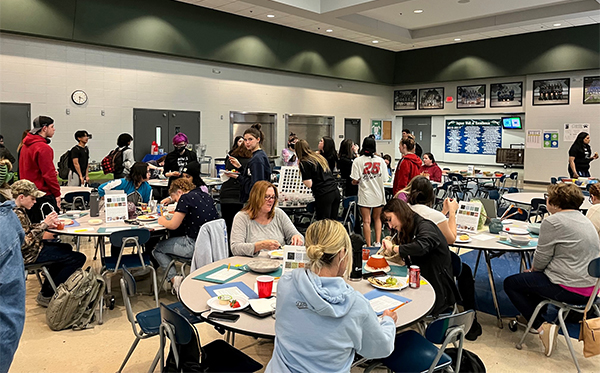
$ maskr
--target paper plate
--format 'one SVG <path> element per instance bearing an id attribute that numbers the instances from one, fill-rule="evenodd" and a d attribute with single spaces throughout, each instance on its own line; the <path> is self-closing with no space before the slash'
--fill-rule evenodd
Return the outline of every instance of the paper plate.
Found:
<path id="1" fill-rule="evenodd" d="M 505 227 L 504 229 L 503 227 L 503 231 L 509 233 L 509 234 L 524 235 L 528 235 L 530 232 L 528 230 L 520 228 L 509 228 Z"/>
<path id="2" fill-rule="evenodd" d="M 278 249 L 280 250 L 275 250 L 267 252 L 270 258 L 275 259 L 283 259 L 284 251 L 283 249 Z"/>
<path id="3" fill-rule="evenodd" d="M 71 219 L 66 218 L 64 219 L 59 219 L 60 221 L 64 223 L 65 226 L 68 226 L 74 224 L 74 221 Z"/>
<path id="4" fill-rule="evenodd" d="M 137 220 L 145 222 L 147 222 L 155 221 L 159 218 L 155 215 L 141 215 L 137 217 Z"/>
<path id="5" fill-rule="evenodd" d="M 90 219 L 89 221 L 88 219 L 88 224 L 91 225 L 99 225 L 103 223 L 102 219 Z"/>
<path id="6" fill-rule="evenodd" d="M 236 299 L 240 304 L 240 307 L 236 308 L 231 308 L 230 304 L 224 305 L 220 304 L 218 299 L 217 297 L 213 297 L 207 301 L 207 305 L 213 310 L 221 311 L 223 312 L 234 311 L 238 311 L 248 307 L 249 303 L 249 302 L 246 298 L 242 298 Z"/>
<path id="7" fill-rule="evenodd" d="M 378 277 L 371 277 L 367 279 L 372 286 L 378 289 L 392 291 L 396 291 L 401 290 L 409 286 L 409 282 L 407 277 L 389 276 L 382 276 Z M 379 280 L 385 282 L 388 277 L 394 277 L 398 281 L 395 287 L 387 286 L 383 286 L 376 283 L 373 279 Z"/>
<path id="8" fill-rule="evenodd" d="M 464 240 L 460 239 L 460 235 L 456 237 L 455 243 L 459 244 L 460 243 L 468 243 L 472 242 L 472 238 L 470 237 L 466 240 Z"/>
<path id="9" fill-rule="evenodd" d="M 382 271 L 387 273 L 387 272 L 391 271 L 391 269 L 389 265 L 385 267 L 381 268 L 377 268 L 377 269 L 371 267 L 366 264 L 365 263 L 364 269 L 368 272 L 375 272 Z"/>

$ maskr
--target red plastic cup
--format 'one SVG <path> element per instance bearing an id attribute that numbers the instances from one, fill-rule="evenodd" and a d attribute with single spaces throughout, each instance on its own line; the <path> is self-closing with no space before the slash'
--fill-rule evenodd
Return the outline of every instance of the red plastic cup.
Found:
<path id="1" fill-rule="evenodd" d="M 257 277 L 257 282 L 258 294 L 259 298 L 266 298 L 271 296 L 272 292 L 274 277 L 264 275 L 266 276 L 261 276 Z"/>
<path id="2" fill-rule="evenodd" d="M 370 255 L 370 249 L 362 249 L 362 259 L 363 261 L 367 261 L 369 259 Z"/>

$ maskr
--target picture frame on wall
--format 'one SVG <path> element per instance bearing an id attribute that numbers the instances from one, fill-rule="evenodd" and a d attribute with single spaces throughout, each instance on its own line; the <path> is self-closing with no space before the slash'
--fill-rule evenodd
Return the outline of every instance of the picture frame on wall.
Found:
<path id="1" fill-rule="evenodd" d="M 522 106 L 523 90 L 523 82 L 511 82 L 507 83 L 496 83 L 490 84 L 490 107 L 513 107 Z"/>
<path id="2" fill-rule="evenodd" d="M 419 110 L 425 110 L 444 109 L 444 102 L 445 98 L 443 86 L 438 88 L 429 88 L 419 89 Z"/>
<path id="3" fill-rule="evenodd" d="M 486 85 L 485 84 L 481 85 L 457 86 L 456 105 L 457 109 L 470 108 L 486 108 Z"/>
<path id="4" fill-rule="evenodd" d="M 417 110 L 417 89 L 411 89 L 407 90 L 394 90 L 394 106 L 393 110 L 397 111 L 404 110 Z"/>
<path id="5" fill-rule="evenodd" d="M 600 104 L 600 76 L 592 76 L 588 77 L 584 77 L 584 87 L 583 104 Z"/>
<path id="6" fill-rule="evenodd" d="M 533 81 L 533 90 L 532 105 L 536 106 L 539 105 L 569 105 L 570 96 L 570 78 L 557 78 L 559 79 L 536 80 Z"/>

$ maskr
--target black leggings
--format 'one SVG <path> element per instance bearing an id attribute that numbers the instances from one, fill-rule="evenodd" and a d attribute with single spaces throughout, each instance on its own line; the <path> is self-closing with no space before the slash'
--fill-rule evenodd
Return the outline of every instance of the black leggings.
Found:
<path id="1" fill-rule="evenodd" d="M 338 212 L 340 203 L 340 196 L 339 192 L 336 187 L 336 189 L 321 196 L 315 198 L 315 220 L 330 219 L 337 220 L 338 216 Z"/>

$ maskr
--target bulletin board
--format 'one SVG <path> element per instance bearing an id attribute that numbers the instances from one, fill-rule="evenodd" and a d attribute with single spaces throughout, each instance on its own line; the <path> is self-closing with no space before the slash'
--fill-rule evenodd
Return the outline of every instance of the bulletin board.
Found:
<path id="1" fill-rule="evenodd" d="M 496 150 L 502 146 L 502 132 L 501 119 L 456 119 L 451 120 L 446 120 L 445 145 L 445 153 L 473 154 L 492 155 L 496 155 Z"/>

